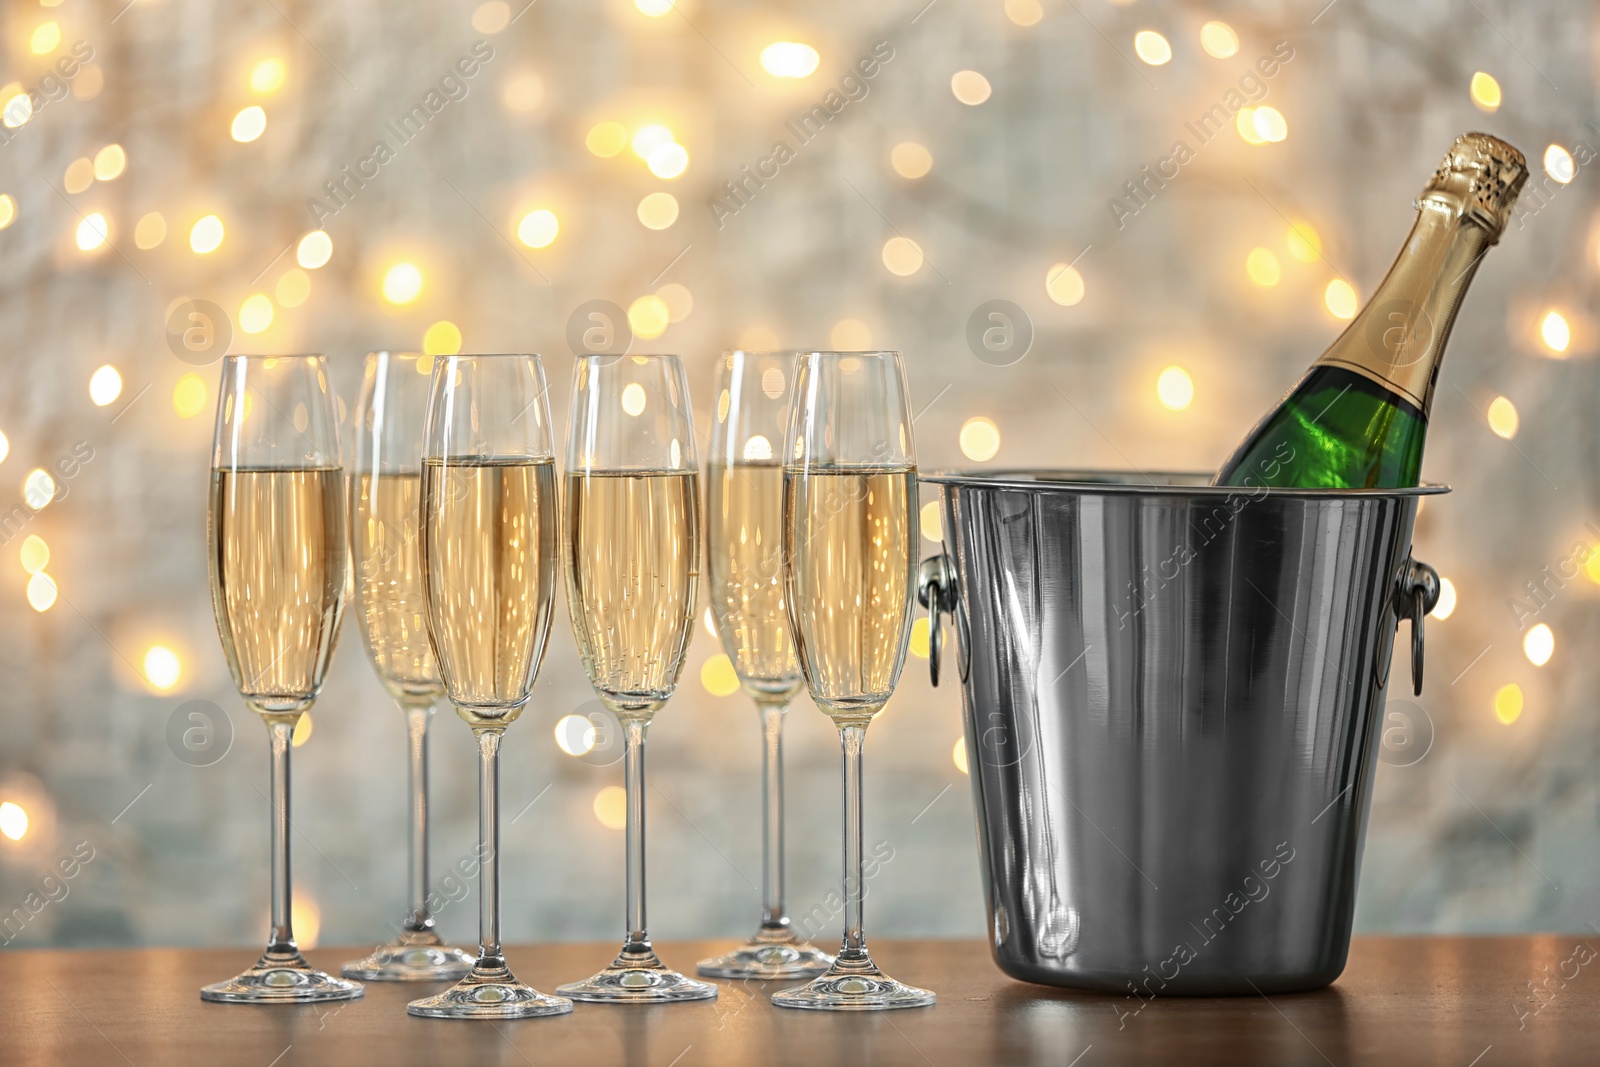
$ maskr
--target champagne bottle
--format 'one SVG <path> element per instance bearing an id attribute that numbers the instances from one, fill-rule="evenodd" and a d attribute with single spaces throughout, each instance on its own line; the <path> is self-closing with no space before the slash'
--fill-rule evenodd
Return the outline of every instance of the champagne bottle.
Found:
<path id="1" fill-rule="evenodd" d="M 1525 158 L 1514 147 L 1484 133 L 1469 133 L 1458 138 L 1416 202 L 1417 220 L 1386 277 L 1365 307 L 1272 412 L 1262 419 L 1223 465 L 1212 483 L 1222 485 L 1336 488 L 1394 488 L 1418 485 L 1428 416 L 1446 343 L 1462 300 L 1484 254 L 1499 239 L 1528 172 Z"/>

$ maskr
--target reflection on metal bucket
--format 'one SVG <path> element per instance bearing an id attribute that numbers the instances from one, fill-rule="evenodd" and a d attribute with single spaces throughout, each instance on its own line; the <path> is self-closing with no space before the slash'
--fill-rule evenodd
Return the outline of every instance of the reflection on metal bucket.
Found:
<path id="1" fill-rule="evenodd" d="M 1345 961 L 1391 650 L 1399 617 L 1411 619 L 1414 676 L 1421 687 L 1422 616 L 1437 598 L 1437 575 L 1408 556 L 1418 497 L 1441 487 L 1391 491 L 1245 490 L 1206 486 L 1200 476 L 1123 476 L 1032 472 L 923 477 L 942 489 L 946 553 L 923 563 L 922 600 L 952 617 L 995 958 L 1015 978 L 1139 996 L 1269 992 L 1321 988 L 1339 975 Z M 933 627 L 929 661 L 935 677 L 951 657 Z"/>

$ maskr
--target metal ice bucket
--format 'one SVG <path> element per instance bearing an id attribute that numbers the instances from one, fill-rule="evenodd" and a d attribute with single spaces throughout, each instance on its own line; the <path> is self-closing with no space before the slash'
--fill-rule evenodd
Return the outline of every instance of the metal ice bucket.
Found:
<path id="1" fill-rule="evenodd" d="M 922 564 L 920 598 L 952 617 L 992 948 L 1001 970 L 1028 981 L 1122 993 L 1142 1001 L 1156 995 L 1269 993 L 1324 987 L 1345 965 L 1392 647 L 1400 616 L 1410 618 L 1413 684 L 1422 689 L 1423 616 L 1438 600 L 1438 574 L 1408 556 L 1419 497 L 1449 490 L 1437 486 L 1391 491 L 1240 489 L 1206 486 L 1204 476 L 1031 472 L 924 475 L 942 493 L 945 553 Z M 933 680 L 952 668 L 937 625 L 930 631 Z"/>

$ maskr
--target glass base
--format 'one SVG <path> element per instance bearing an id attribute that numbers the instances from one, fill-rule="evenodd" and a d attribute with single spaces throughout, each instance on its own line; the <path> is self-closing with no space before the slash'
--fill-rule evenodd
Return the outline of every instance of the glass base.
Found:
<path id="1" fill-rule="evenodd" d="M 445 945 L 436 934 L 429 931 L 405 931 L 392 942 L 378 948 L 365 959 L 346 963 L 340 968 L 344 977 L 369 981 L 457 981 L 472 971 L 476 957 L 462 949 Z"/>
<path id="2" fill-rule="evenodd" d="M 725 955 L 699 961 L 696 967 L 697 974 L 707 977 L 733 979 L 783 980 L 813 977 L 825 973 L 834 962 L 832 957 L 806 942 L 800 941 L 793 931 L 786 928 L 779 930 L 760 930 L 745 944 Z"/>
<path id="3" fill-rule="evenodd" d="M 546 995 L 518 981 L 504 964 L 485 965 L 480 961 L 470 974 L 444 993 L 410 1002 L 406 1013 L 415 1016 L 434 1018 L 483 1019 L 490 1020 L 541 1017 L 571 1013 L 574 1004 L 568 999 Z"/>
<path id="4" fill-rule="evenodd" d="M 358 982 L 345 980 L 312 968 L 298 951 L 275 952 L 268 950 L 252 968 L 229 980 L 205 986 L 200 991 L 201 1000 L 228 1003 L 301 1003 L 356 999 L 364 996 L 364 987 Z"/>
<path id="5" fill-rule="evenodd" d="M 588 979 L 559 986 L 557 992 L 578 1001 L 602 1003 L 655 1003 L 714 999 L 718 994 L 718 987 L 713 984 L 699 981 L 665 967 L 648 946 L 642 951 L 624 951 L 610 966 Z"/>
<path id="6" fill-rule="evenodd" d="M 937 998 L 933 992 L 901 983 L 880 971 L 865 954 L 857 961 L 836 960 L 830 970 L 807 985 L 774 993 L 771 1003 L 780 1007 L 819 1010 L 883 1010 L 932 1006 Z"/>

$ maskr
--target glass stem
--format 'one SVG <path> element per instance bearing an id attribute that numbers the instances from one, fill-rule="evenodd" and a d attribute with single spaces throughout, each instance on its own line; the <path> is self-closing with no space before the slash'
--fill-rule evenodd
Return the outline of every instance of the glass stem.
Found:
<path id="1" fill-rule="evenodd" d="M 779 703 L 760 704 L 764 743 L 763 784 L 763 931 L 769 933 L 786 933 L 789 927 L 784 898 L 784 844 L 782 733 L 787 705 Z"/>
<path id="2" fill-rule="evenodd" d="M 268 722 L 271 759 L 270 784 L 272 808 L 271 850 L 271 929 L 267 954 L 271 956 L 299 956 L 291 924 L 292 911 L 289 837 L 290 751 L 295 721 L 275 719 Z"/>
<path id="3" fill-rule="evenodd" d="M 410 835 L 409 870 L 410 908 L 404 926 L 411 933 L 429 933 L 435 924 L 427 906 L 429 860 L 427 818 L 428 796 L 428 730 L 433 707 L 427 703 L 410 703 L 406 707 L 410 752 L 409 786 L 410 798 Z"/>
<path id="4" fill-rule="evenodd" d="M 646 926 L 645 817 L 645 736 L 649 721 L 629 718 L 624 724 L 625 737 L 626 843 L 626 902 L 628 929 L 623 955 L 644 955 L 652 953 Z"/>
<path id="5" fill-rule="evenodd" d="M 499 827 L 498 813 L 499 791 L 498 751 L 503 730 L 483 729 L 475 731 L 480 751 L 480 793 L 478 858 L 480 863 L 480 945 L 477 969 L 504 968 L 500 939 L 500 903 L 498 861 Z"/>
<path id="6" fill-rule="evenodd" d="M 843 767 L 843 852 L 845 884 L 844 930 L 839 961 L 844 964 L 868 961 L 863 929 L 863 835 L 864 831 L 863 792 L 863 752 L 866 727 L 862 722 L 839 725 Z"/>

